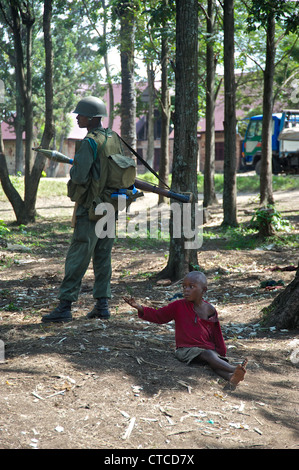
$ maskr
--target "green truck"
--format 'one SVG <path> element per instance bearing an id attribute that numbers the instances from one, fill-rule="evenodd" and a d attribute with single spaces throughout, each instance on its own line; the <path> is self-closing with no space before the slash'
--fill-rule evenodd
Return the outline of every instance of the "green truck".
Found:
<path id="1" fill-rule="evenodd" d="M 299 110 L 285 110 L 281 113 L 272 114 L 272 170 L 274 174 L 285 173 L 289 174 L 294 173 L 299 173 Z M 243 169 L 254 169 L 258 175 L 260 173 L 262 136 L 262 115 L 258 115 L 250 118 L 242 145 L 242 165 Z"/>

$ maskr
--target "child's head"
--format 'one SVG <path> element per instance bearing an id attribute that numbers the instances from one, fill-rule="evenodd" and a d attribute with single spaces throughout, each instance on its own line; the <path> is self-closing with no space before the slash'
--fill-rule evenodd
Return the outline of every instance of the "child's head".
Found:
<path id="1" fill-rule="evenodd" d="M 189 301 L 200 301 L 207 290 L 207 281 L 206 277 L 202 272 L 198 271 L 192 271 L 185 276 L 183 280 L 183 288 L 184 298 Z"/>

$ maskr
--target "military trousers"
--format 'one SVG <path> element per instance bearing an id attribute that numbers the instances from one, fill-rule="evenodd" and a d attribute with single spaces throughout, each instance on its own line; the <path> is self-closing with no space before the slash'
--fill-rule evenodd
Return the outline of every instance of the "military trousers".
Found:
<path id="1" fill-rule="evenodd" d="M 76 222 L 70 246 L 66 257 L 64 278 L 60 287 L 59 295 L 59 299 L 73 302 L 78 300 L 82 280 L 92 259 L 94 275 L 93 297 L 96 299 L 101 298 L 111 298 L 111 289 L 110 284 L 112 271 L 111 262 L 111 255 L 114 239 L 111 234 L 102 238 L 98 237 L 95 230 L 96 222 L 89 220 L 87 211 L 82 211 L 77 215 Z"/>

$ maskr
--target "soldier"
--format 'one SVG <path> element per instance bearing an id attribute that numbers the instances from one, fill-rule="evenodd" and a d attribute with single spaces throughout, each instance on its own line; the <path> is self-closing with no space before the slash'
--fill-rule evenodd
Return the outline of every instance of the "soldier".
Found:
<path id="1" fill-rule="evenodd" d="M 88 96 L 79 101 L 74 111 L 77 115 L 77 120 L 79 128 L 87 128 L 88 133 L 84 139 L 80 142 L 74 158 L 74 163 L 70 171 L 70 180 L 68 184 L 68 194 L 71 199 L 76 202 L 75 209 L 75 215 L 76 221 L 73 235 L 65 263 L 65 273 L 58 296 L 60 303 L 52 312 L 42 317 L 42 322 L 67 322 L 72 320 L 71 303 L 77 301 L 82 280 L 92 258 L 95 280 L 94 279 L 93 295 L 96 300 L 94 307 L 87 315 L 88 318 L 95 318 L 108 319 L 110 315 L 108 304 L 108 300 L 111 296 L 110 282 L 112 269 L 111 264 L 111 254 L 114 238 L 111 234 L 102 238 L 97 237 L 95 229 L 96 220 L 91 220 L 89 209 L 93 200 L 92 188 L 96 185 L 101 183 L 101 173 L 103 169 L 101 165 L 101 152 L 118 153 L 122 153 L 121 144 L 119 138 L 106 139 L 100 118 L 107 115 L 106 107 L 103 101 L 93 96 Z"/>

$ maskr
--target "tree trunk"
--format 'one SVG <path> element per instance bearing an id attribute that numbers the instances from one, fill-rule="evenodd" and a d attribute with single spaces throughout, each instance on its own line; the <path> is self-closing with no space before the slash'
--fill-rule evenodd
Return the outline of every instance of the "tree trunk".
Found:
<path id="1" fill-rule="evenodd" d="M 237 216 L 236 197 L 237 193 L 236 188 L 236 121 L 235 98 L 234 54 L 234 0 L 224 0 L 224 77 L 225 99 L 224 132 L 224 178 L 223 201 L 224 218 L 223 225 L 232 226 L 237 226 Z"/>
<path id="2" fill-rule="evenodd" d="M 0 178 L 2 187 L 4 192 L 12 206 L 17 219 L 17 223 L 23 223 L 19 221 L 23 219 L 18 216 L 24 212 L 24 202 L 19 194 L 11 182 L 9 177 L 7 165 L 6 160 L 4 153 L 0 152 Z"/>
<path id="3" fill-rule="evenodd" d="M 135 29 L 135 19 L 134 6 L 132 2 L 128 1 L 129 2 L 120 3 L 118 11 L 120 16 L 121 30 L 120 36 L 121 42 L 121 78 L 122 82 L 121 105 L 121 136 L 132 148 L 136 149 L 136 99 L 134 75 L 134 51 Z M 127 152 L 129 150 L 123 149 Z"/>
<path id="4" fill-rule="evenodd" d="M 275 326 L 279 329 L 294 329 L 299 328 L 299 268 L 298 266 L 294 280 L 275 298 L 269 307 L 263 309 L 262 313 L 264 317 L 264 321 L 263 323 L 269 326 Z"/>
<path id="5" fill-rule="evenodd" d="M 161 61 L 162 68 L 161 87 L 161 150 L 159 168 L 159 175 L 164 182 L 168 185 L 169 173 L 169 137 L 170 115 L 170 96 L 168 82 L 168 64 L 169 60 L 168 41 L 166 37 L 162 36 Z M 160 195 L 158 201 L 159 204 L 166 203 L 166 198 Z M 161 187 L 163 183 L 159 182 L 159 186 Z"/>
<path id="6" fill-rule="evenodd" d="M 110 72 L 110 69 L 107 52 L 105 52 L 104 57 L 104 62 L 107 80 L 109 92 L 109 110 L 110 110 L 108 118 L 109 119 L 108 123 L 108 127 L 112 130 L 114 119 L 114 96 L 113 85 Z M 107 8 L 105 0 L 102 0 L 101 3 L 104 11 L 103 32 L 103 37 L 106 45 L 107 41 L 106 39 L 107 35 L 107 17 L 106 12 Z"/>
<path id="7" fill-rule="evenodd" d="M 147 149 L 147 156 L 146 161 L 152 168 L 154 164 L 155 145 L 154 144 L 155 137 L 154 132 L 154 115 L 155 101 L 154 78 L 154 74 L 153 67 L 152 63 L 148 63 L 147 66 L 148 88 L 148 104 L 147 127 L 147 140 L 148 144 Z"/>
<path id="8" fill-rule="evenodd" d="M 214 178 L 215 174 L 215 98 L 215 64 L 213 42 L 212 36 L 214 32 L 214 15 L 215 5 L 214 0 L 208 0 L 207 19 L 207 35 L 206 58 L 207 81 L 206 90 L 206 130 L 205 153 L 204 180 L 204 199 L 203 206 L 207 207 L 213 204 L 218 203 L 215 188 Z"/>
<path id="9" fill-rule="evenodd" d="M 52 6 L 52 0 L 44 0 L 43 30 L 44 34 L 45 60 L 45 127 L 41 142 L 41 147 L 46 149 L 49 148 L 50 143 L 54 135 L 53 104 L 53 52 L 51 30 Z M 40 154 L 37 154 L 30 176 L 31 189 L 30 194 L 30 198 L 32 198 L 31 204 L 35 206 L 38 187 L 42 171 L 44 167 L 46 158 Z"/>
<path id="10" fill-rule="evenodd" d="M 1 128 L 1 121 L 0 124 L 0 179 L 2 187 L 4 192 L 7 196 L 14 210 L 16 217 L 17 213 L 21 211 L 24 204 L 22 199 L 17 191 L 11 182 L 9 177 L 7 165 L 6 160 Z"/>
<path id="11" fill-rule="evenodd" d="M 23 109 L 20 88 L 18 84 L 18 78 L 16 75 L 16 115 L 15 119 L 14 126 L 16 137 L 15 160 L 15 173 L 17 174 L 19 173 L 24 174 L 24 163 L 23 140 L 23 132 L 24 128 Z"/>
<path id="12" fill-rule="evenodd" d="M 31 176 L 31 172 L 33 164 L 33 153 L 32 149 L 33 143 L 33 114 L 32 91 L 32 30 L 35 19 L 30 10 L 27 15 L 23 18 L 23 22 L 26 28 L 26 77 L 24 86 L 25 90 L 24 114 L 25 120 L 25 133 L 26 137 L 25 142 L 25 179 L 24 183 L 25 189 L 24 193 L 25 213 L 25 218 L 30 222 L 34 222 L 36 215 L 36 210 L 35 206 L 36 202 L 36 193 L 32 184 Z"/>
<path id="13" fill-rule="evenodd" d="M 198 151 L 197 132 L 198 106 L 198 0 L 177 0 L 176 5 L 176 58 L 175 71 L 176 85 L 174 127 L 174 149 L 172 179 L 172 190 L 176 192 L 192 192 L 194 196 L 194 201 L 197 202 L 197 173 Z M 179 228 L 172 215 L 170 223 L 170 247 L 168 264 L 159 277 L 165 277 L 175 280 L 180 279 L 197 264 L 197 248 L 193 248 L 186 244 L 185 232 L 186 227 L 181 216 L 181 236 L 176 237 L 175 232 Z M 195 207 L 194 203 L 188 221 L 194 229 L 195 223 Z M 181 205 L 181 210 L 190 209 L 190 204 Z"/>
<path id="14" fill-rule="evenodd" d="M 20 196 L 11 183 L 8 172 L 5 157 L 2 153 L 0 156 L 0 176 L 2 185 L 5 193 L 13 207 L 17 220 L 17 224 L 26 224 L 30 222 L 34 222 L 36 215 L 36 197 L 41 173 L 44 167 L 45 157 L 38 155 L 33 163 L 32 145 L 33 141 L 33 115 L 32 92 L 31 60 L 32 46 L 32 31 L 35 19 L 29 3 L 23 4 L 10 0 L 11 25 L 14 39 L 15 65 L 17 79 L 20 92 L 21 103 L 24 109 L 25 131 L 25 184 L 24 201 Z M 53 123 L 52 114 L 53 102 L 52 79 L 53 65 L 51 37 L 51 22 L 52 0 L 45 0 L 44 5 L 44 15 L 43 22 L 45 38 L 46 68 L 45 72 L 46 82 L 45 93 L 46 91 L 46 118 L 45 129 L 42 140 L 42 146 L 47 149 L 53 134 Z M 24 36 L 21 24 L 21 18 L 26 30 L 26 75 L 25 70 L 22 40 Z"/>
<path id="15" fill-rule="evenodd" d="M 28 83 L 26 81 L 22 39 L 23 35 L 18 3 L 10 0 L 10 12 L 11 20 L 9 24 L 13 32 L 15 67 L 17 88 L 20 94 L 18 97 L 20 105 L 24 111 L 23 115 L 25 123 L 26 141 L 30 138 L 30 131 L 29 127 L 30 117 L 27 118 L 26 111 L 28 111 L 28 104 L 27 91 L 26 87 Z M 24 224 L 30 221 L 30 216 L 27 212 L 25 205 L 25 199 L 23 200 L 11 183 L 4 154 L 0 154 L 1 162 L 0 176 L 3 189 L 14 210 L 18 224 Z M 26 186 L 26 179 L 29 173 L 27 168 L 28 162 L 28 153 L 27 155 L 27 162 L 25 156 L 25 188 Z M 28 34 L 29 25 L 25 30 Z M 28 144 L 24 145 L 28 150 Z"/>
<path id="16" fill-rule="evenodd" d="M 273 13 L 269 13 L 267 21 L 267 36 L 266 59 L 266 63 L 264 75 L 263 109 L 262 134 L 261 172 L 260 177 L 260 205 L 274 204 L 272 185 L 272 121 L 273 99 L 273 83 L 275 67 L 275 54 L 276 50 L 275 41 L 275 19 Z"/>

